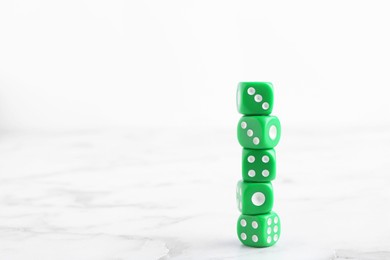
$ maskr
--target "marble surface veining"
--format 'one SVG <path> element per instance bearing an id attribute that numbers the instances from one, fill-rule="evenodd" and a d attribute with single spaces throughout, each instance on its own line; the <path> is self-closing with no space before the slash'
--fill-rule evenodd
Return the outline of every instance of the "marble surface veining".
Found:
<path id="1" fill-rule="evenodd" d="M 10 260 L 29 259 L 83 260 L 136 259 L 270 259 L 354 259 L 369 260 L 390 259 L 390 139 L 390 126 L 341 127 L 284 128 L 282 139 L 276 150 L 278 167 L 277 178 L 274 182 L 275 198 L 274 210 L 279 214 L 282 222 L 282 233 L 279 241 L 274 247 L 261 249 L 243 247 L 236 237 L 235 226 L 239 214 L 235 204 L 235 184 L 240 178 L 240 162 L 241 148 L 236 140 L 235 129 L 211 128 L 153 128 L 115 129 L 61 132 L 1 132 L 0 137 L 0 259 Z"/>

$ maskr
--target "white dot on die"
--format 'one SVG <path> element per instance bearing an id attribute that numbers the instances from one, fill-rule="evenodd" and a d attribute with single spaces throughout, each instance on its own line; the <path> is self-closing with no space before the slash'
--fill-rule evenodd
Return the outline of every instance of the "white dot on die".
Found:
<path id="1" fill-rule="evenodd" d="M 247 236 L 245 233 L 241 233 L 241 235 L 240 235 L 242 240 L 246 240 Z"/>
<path id="2" fill-rule="evenodd" d="M 267 234 L 271 234 L 272 230 L 271 227 L 268 227 L 267 230 Z"/>
<path id="3" fill-rule="evenodd" d="M 272 224 L 272 219 L 270 217 L 267 221 L 267 224 L 270 225 Z"/>
<path id="4" fill-rule="evenodd" d="M 255 93 L 255 89 L 253 87 L 249 87 L 251 88 L 248 88 L 247 93 L 250 95 L 254 95 Z"/>
<path id="5" fill-rule="evenodd" d="M 249 178 L 250 177 L 254 177 L 256 173 L 255 172 L 254 170 L 249 170 L 248 173 Z"/>
<path id="6" fill-rule="evenodd" d="M 272 236 L 268 236 L 267 241 L 267 243 L 271 243 L 272 238 L 270 237 Z"/>
<path id="7" fill-rule="evenodd" d="M 254 136 L 253 135 L 253 130 L 249 129 L 247 131 L 247 135 L 250 137 Z"/>
<path id="8" fill-rule="evenodd" d="M 266 102 L 265 101 L 262 105 L 262 107 L 265 111 L 266 110 L 269 108 L 269 104 Z"/>
<path id="9" fill-rule="evenodd" d="M 256 94 L 254 98 L 256 102 L 261 102 L 262 100 L 262 96 L 259 94 L 257 94 L 257 96 Z"/>
<path id="10" fill-rule="evenodd" d="M 244 129 L 247 127 L 247 123 L 245 122 L 241 122 L 241 128 Z"/>
<path id="11" fill-rule="evenodd" d="M 268 163 L 269 161 L 269 157 L 266 155 L 265 154 L 262 158 L 262 162 L 264 163 Z"/>
<path id="12" fill-rule="evenodd" d="M 251 163 L 255 162 L 255 157 L 251 155 L 248 157 L 248 162 Z"/>
<path id="13" fill-rule="evenodd" d="M 276 138 L 277 134 L 277 129 L 275 125 L 272 125 L 269 130 L 269 137 L 273 140 Z"/>
<path id="14" fill-rule="evenodd" d="M 278 239 L 278 235 L 276 233 L 273 238 L 274 241 L 277 241 Z"/>
<path id="15" fill-rule="evenodd" d="M 244 227 L 248 224 L 247 223 L 245 219 L 241 219 L 240 224 L 243 228 Z"/>
<path id="16" fill-rule="evenodd" d="M 274 219 L 274 223 L 277 224 L 278 222 L 278 217 L 275 217 Z"/>
<path id="17" fill-rule="evenodd" d="M 252 236 L 252 241 L 255 242 L 259 241 L 258 240 L 258 237 L 255 235 Z"/>
<path id="18" fill-rule="evenodd" d="M 252 196 L 251 200 L 252 202 L 255 206 L 259 206 L 263 205 L 265 201 L 265 197 L 263 193 L 259 192 L 255 192 Z"/>
<path id="19" fill-rule="evenodd" d="M 260 139 L 257 137 L 256 136 L 253 140 L 253 142 L 256 146 L 257 145 L 260 143 Z"/>
<path id="20" fill-rule="evenodd" d="M 275 233 L 278 232 L 278 226 L 274 226 L 274 229 L 273 230 Z"/>
<path id="21" fill-rule="evenodd" d="M 269 175 L 269 171 L 267 170 L 263 170 L 262 173 L 263 178 L 264 177 L 268 177 Z"/>
<path id="22" fill-rule="evenodd" d="M 259 228 L 258 227 L 258 223 L 255 221 L 252 222 L 252 227 L 255 229 Z"/>

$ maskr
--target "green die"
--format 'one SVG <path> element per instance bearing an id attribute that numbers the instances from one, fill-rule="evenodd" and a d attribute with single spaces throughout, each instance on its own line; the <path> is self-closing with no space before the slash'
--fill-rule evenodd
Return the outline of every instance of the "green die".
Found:
<path id="1" fill-rule="evenodd" d="M 274 100 L 273 93 L 273 88 L 272 83 L 264 82 L 239 82 L 237 89 L 237 108 L 239 113 L 246 115 L 267 115 L 271 114 L 273 107 Z"/>
<path id="2" fill-rule="evenodd" d="M 236 196 L 238 209 L 243 213 L 241 214 L 250 215 L 255 215 L 268 213 L 272 210 L 273 204 L 273 190 L 271 182 L 261 183 L 250 183 L 239 181 L 237 184 Z"/>
<path id="3" fill-rule="evenodd" d="M 275 212 L 271 212 L 267 214 L 253 216 L 247 215 L 240 215 L 240 216 L 237 222 L 237 234 L 240 240 L 244 245 L 252 247 L 268 247 L 273 245 L 279 240 L 281 228 L 279 216 Z"/>
<path id="4" fill-rule="evenodd" d="M 241 146 L 245 148 L 254 149 L 269 149 L 275 147 L 278 143 L 280 139 L 281 131 L 280 121 L 277 117 L 273 116 L 243 116 L 239 121 L 237 128 L 237 134 L 238 140 Z"/>
<path id="5" fill-rule="evenodd" d="M 242 154 L 242 177 L 244 181 L 249 182 L 269 182 L 275 179 L 276 175 L 276 160 L 275 153 L 274 149 L 263 150 L 243 149 Z"/>

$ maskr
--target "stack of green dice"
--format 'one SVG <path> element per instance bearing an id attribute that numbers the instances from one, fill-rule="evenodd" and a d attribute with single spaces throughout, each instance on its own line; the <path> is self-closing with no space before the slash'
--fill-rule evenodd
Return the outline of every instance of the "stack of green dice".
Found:
<path id="1" fill-rule="evenodd" d="M 242 82 L 238 84 L 237 95 L 237 104 L 238 112 L 244 115 L 239 121 L 237 128 L 238 141 L 243 148 L 242 155 L 242 180 L 238 181 L 236 193 L 238 209 L 240 210 L 241 214 L 237 222 L 237 231 L 238 237 L 244 245 L 254 247 L 268 247 L 274 245 L 278 240 L 280 236 L 280 220 L 278 215 L 272 211 L 274 199 L 272 183 L 270 182 L 276 178 L 276 160 L 274 148 L 278 143 L 280 139 L 281 129 L 280 123 L 278 118 L 270 115 L 272 111 L 274 102 L 273 87 L 271 83 L 265 82 Z"/>

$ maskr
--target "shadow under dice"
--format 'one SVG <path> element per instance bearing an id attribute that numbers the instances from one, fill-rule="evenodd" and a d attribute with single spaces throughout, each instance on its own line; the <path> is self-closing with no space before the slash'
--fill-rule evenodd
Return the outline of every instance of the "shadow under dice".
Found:
<path id="1" fill-rule="evenodd" d="M 281 130 L 280 122 L 278 118 L 274 116 L 243 116 L 240 120 L 237 127 L 237 134 L 238 140 L 241 146 L 245 148 L 254 149 L 270 149 L 276 146 L 280 140 Z"/>
<path id="2" fill-rule="evenodd" d="M 273 87 L 271 83 L 265 82 L 242 82 L 238 84 L 237 93 L 237 109 L 240 114 L 249 115 L 267 115 L 271 114 L 273 107 L 274 100 L 273 91 Z"/>
<path id="3" fill-rule="evenodd" d="M 267 214 L 254 216 L 246 215 L 241 215 L 237 222 L 237 234 L 241 242 L 245 245 L 253 247 L 266 247 L 274 245 L 278 241 L 280 234 L 280 221 L 279 216 L 274 212 Z"/>
<path id="4" fill-rule="evenodd" d="M 237 203 L 238 209 L 245 215 L 253 215 L 269 213 L 272 209 L 273 205 L 273 190 L 271 182 L 263 183 L 250 183 L 239 181 L 237 184 L 237 189 L 236 193 Z"/>
<path id="5" fill-rule="evenodd" d="M 274 149 L 263 150 L 259 150 L 247 149 L 244 148 L 242 152 L 242 177 L 244 181 L 249 182 L 268 182 L 274 180 L 276 176 L 276 160 L 275 153 Z"/>

